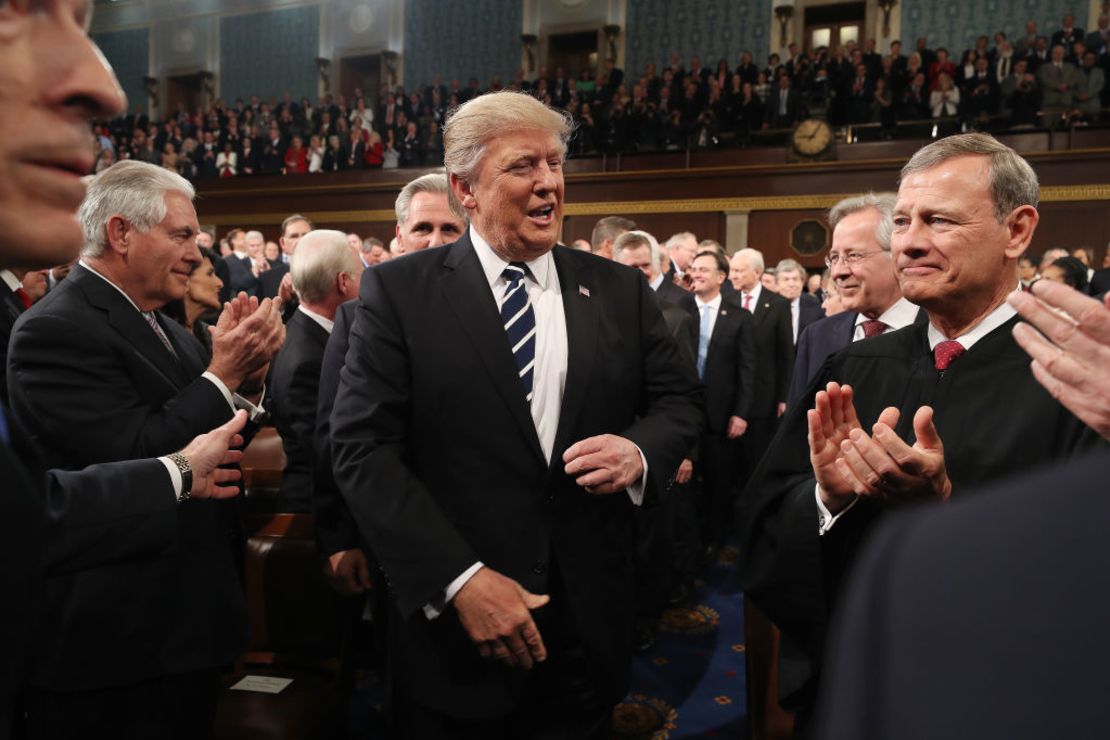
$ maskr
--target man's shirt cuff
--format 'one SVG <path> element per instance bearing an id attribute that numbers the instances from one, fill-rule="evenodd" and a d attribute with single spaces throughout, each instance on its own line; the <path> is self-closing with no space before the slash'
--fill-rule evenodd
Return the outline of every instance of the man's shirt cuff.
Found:
<path id="1" fill-rule="evenodd" d="M 163 464 L 169 475 L 174 492 L 175 500 L 180 501 L 183 493 L 183 480 L 180 472 L 176 464 L 167 457 L 160 457 L 156 459 Z"/>
<path id="2" fill-rule="evenodd" d="M 819 536 L 825 535 L 841 517 L 854 506 L 859 499 L 858 495 L 843 509 L 835 516 L 830 513 L 828 509 L 822 501 L 820 485 L 815 485 L 815 498 L 818 511 Z"/>
<path id="3" fill-rule="evenodd" d="M 640 456 L 643 468 L 643 472 L 639 481 L 626 489 L 631 501 L 634 506 L 642 506 L 648 473 L 648 463 L 641 449 L 637 446 L 637 451 Z"/>
<path id="4" fill-rule="evenodd" d="M 248 411 L 250 421 L 257 421 L 266 413 L 261 403 L 255 405 L 237 393 L 233 394 L 221 380 L 211 372 L 206 371 L 201 375 L 214 384 L 226 400 L 233 413 L 239 409 L 243 409 Z M 261 397 L 265 398 L 265 385 L 263 385 Z"/>
<path id="5" fill-rule="evenodd" d="M 440 616 L 446 607 L 463 587 L 484 565 L 479 560 L 468 568 L 448 585 L 441 597 L 423 606 L 424 614 L 428 620 L 433 620 Z"/>

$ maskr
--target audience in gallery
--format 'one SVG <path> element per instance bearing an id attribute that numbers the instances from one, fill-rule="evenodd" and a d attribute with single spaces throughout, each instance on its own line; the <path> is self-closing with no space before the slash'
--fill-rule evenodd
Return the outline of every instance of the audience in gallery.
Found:
<path id="1" fill-rule="evenodd" d="M 259 174 L 298 174 L 356 169 L 429 167 L 442 164 L 442 123 L 448 110 L 486 92 L 517 88 L 573 115 L 576 125 L 571 155 L 683 149 L 752 144 L 753 131 L 788 129 L 806 117 L 826 118 L 832 126 L 879 124 L 884 136 L 890 136 L 899 122 L 942 118 L 946 126 L 994 130 L 1095 122 L 1110 103 L 1108 43 L 1110 22 L 1104 13 L 1092 33 L 1065 34 L 1062 29 L 1075 27 L 1070 13 L 1051 37 L 1039 34 L 1034 21 L 1026 23 L 1026 36 L 1012 43 L 1003 32 L 981 36 L 956 59 L 944 46 L 933 49 L 922 36 L 906 54 L 900 41 L 891 42 L 889 54 L 879 54 L 876 39 L 802 51 L 795 43 L 760 66 L 746 50 L 733 68 L 723 57 L 710 69 L 695 55 L 687 63 L 675 52 L 664 66 L 649 62 L 637 79 L 607 60 L 594 76 L 584 69 L 576 77 L 560 66 L 526 75 L 522 69 L 507 86 L 497 75 L 484 87 L 472 76 L 464 87 L 457 78 L 445 84 L 441 75 L 414 90 L 383 84 L 374 107 L 368 94 L 357 88 L 351 97 L 327 95 L 314 105 L 306 98 L 252 96 L 229 103 L 220 99 L 203 111 L 179 110 L 163 121 L 152 121 L 140 111 L 97 126 L 97 171 L 122 158 L 138 158 L 174 169 L 187 178 L 226 177 Z"/>

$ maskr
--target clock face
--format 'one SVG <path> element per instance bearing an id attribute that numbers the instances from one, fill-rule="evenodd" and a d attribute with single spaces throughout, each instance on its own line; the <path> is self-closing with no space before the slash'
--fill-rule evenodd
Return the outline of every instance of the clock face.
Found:
<path id="1" fill-rule="evenodd" d="M 801 122 L 794 131 L 793 138 L 793 144 L 796 151 L 800 154 L 812 156 L 822 152 L 830 145 L 832 138 L 832 131 L 826 122 L 814 119 L 810 119 Z"/>

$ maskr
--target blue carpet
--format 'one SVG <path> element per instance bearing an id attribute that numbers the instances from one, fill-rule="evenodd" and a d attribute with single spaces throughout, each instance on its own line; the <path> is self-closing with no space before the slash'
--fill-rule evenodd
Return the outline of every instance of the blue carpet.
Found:
<path id="1" fill-rule="evenodd" d="M 666 610 L 656 646 L 634 659 L 630 694 L 615 710 L 613 740 L 746 739 L 747 731 L 745 655 L 742 595 L 736 573 L 736 547 L 723 547 L 716 563 L 694 583 L 696 588 L 687 605 Z M 383 692 L 377 672 L 360 672 L 350 707 L 351 738 L 387 738 L 381 707 Z"/>
<path id="2" fill-rule="evenodd" d="M 742 595 L 736 574 L 736 547 L 722 548 L 718 561 L 696 583 L 696 589 L 686 606 L 669 609 L 664 615 L 662 627 L 655 648 L 634 658 L 631 693 L 614 712 L 614 739 L 673 740 L 680 738 L 742 739 L 747 737 L 746 689 Z"/>

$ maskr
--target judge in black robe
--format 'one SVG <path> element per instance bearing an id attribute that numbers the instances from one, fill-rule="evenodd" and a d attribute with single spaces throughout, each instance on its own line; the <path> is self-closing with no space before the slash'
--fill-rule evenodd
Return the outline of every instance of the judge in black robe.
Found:
<path id="1" fill-rule="evenodd" d="M 885 407 L 896 406 L 902 414 L 894 431 L 910 445 L 914 440 L 912 418 L 921 406 L 934 408 L 934 424 L 943 444 L 947 473 L 957 498 L 976 485 L 1106 445 L 1046 391 L 1030 372 L 1029 359 L 1010 334 L 1018 319 L 1009 311 L 1011 317 L 978 341 L 941 374 L 935 368 L 926 325 L 917 325 L 854 343 L 828 359 L 797 405 L 791 408 L 779 433 L 742 498 L 743 576 L 745 592 L 783 632 L 780 672 L 780 700 L 786 708 L 812 706 L 829 617 L 843 578 L 873 523 L 882 516 L 883 508 L 865 497 L 854 502 L 824 535 L 819 535 L 816 483 L 808 454 L 806 411 L 814 406 L 814 395 L 831 381 L 852 385 L 859 423 L 869 431 Z"/>

